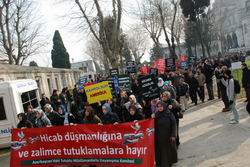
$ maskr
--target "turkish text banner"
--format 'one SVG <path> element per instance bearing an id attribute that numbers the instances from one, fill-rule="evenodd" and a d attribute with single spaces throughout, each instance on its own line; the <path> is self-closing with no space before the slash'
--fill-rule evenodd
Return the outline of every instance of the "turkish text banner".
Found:
<path id="1" fill-rule="evenodd" d="M 11 156 L 11 167 L 18 167 L 33 166 L 40 167 L 62 165 L 93 165 L 139 167 L 150 167 L 154 166 L 154 120 L 152 119 L 115 125 L 80 125 L 56 127 L 23 129 L 13 129 L 12 133 Z"/>
<path id="2" fill-rule="evenodd" d="M 87 96 L 88 103 L 91 104 L 99 102 L 110 99 L 112 99 L 112 94 L 109 86 L 109 82 L 107 81 L 103 81 L 105 82 L 102 82 L 88 86 L 87 86 L 84 88 Z"/>

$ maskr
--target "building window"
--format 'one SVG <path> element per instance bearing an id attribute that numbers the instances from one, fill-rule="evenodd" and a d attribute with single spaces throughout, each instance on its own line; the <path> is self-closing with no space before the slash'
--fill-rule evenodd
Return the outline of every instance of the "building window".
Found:
<path id="1" fill-rule="evenodd" d="M 0 97 L 0 121 L 5 120 L 7 120 L 6 113 L 4 105 L 3 97 Z"/>
<path id="2" fill-rule="evenodd" d="M 31 90 L 33 91 L 26 92 L 21 95 L 22 102 L 24 110 L 26 110 L 29 105 L 32 105 L 33 108 L 37 108 L 39 105 L 38 106 L 38 101 L 36 93 L 36 90 Z"/>
<path id="3" fill-rule="evenodd" d="M 50 92 L 51 94 L 52 92 L 51 87 L 51 83 L 50 78 L 47 78 L 48 87 Z"/>

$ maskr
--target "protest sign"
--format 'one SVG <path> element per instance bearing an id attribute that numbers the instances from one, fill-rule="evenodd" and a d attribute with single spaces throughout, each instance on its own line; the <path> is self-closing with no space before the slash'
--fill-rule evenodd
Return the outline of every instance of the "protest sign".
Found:
<path id="1" fill-rule="evenodd" d="M 131 91 L 131 81 L 129 76 L 127 75 L 120 75 L 118 78 L 119 82 L 119 86 L 120 90 Z"/>
<path id="2" fill-rule="evenodd" d="M 156 68 L 150 68 L 150 74 L 154 74 L 152 75 L 158 76 L 158 69 Z"/>
<path id="3" fill-rule="evenodd" d="M 169 58 L 167 59 L 166 60 L 166 65 L 167 71 L 176 71 L 176 69 L 175 58 Z"/>
<path id="4" fill-rule="evenodd" d="M 108 80 L 109 82 L 109 86 L 111 90 L 112 96 L 115 97 L 119 94 L 119 81 L 117 75 L 116 77 L 110 78 Z"/>
<path id="5" fill-rule="evenodd" d="M 141 71 L 139 72 L 143 75 L 146 75 L 150 73 L 150 70 L 148 66 L 142 66 L 139 71 Z"/>
<path id="6" fill-rule="evenodd" d="M 151 74 L 151 75 L 146 76 L 139 78 L 138 83 L 139 81 L 140 91 L 142 95 L 145 100 L 151 100 L 159 97 L 160 95 L 160 90 L 158 86 L 158 80 L 156 76 Z"/>
<path id="7" fill-rule="evenodd" d="M 12 130 L 11 159 L 10 167 L 23 167 L 25 166 L 44 167 L 60 165 L 86 165 L 115 166 L 138 167 L 150 167 L 154 166 L 154 119 L 150 119 L 137 122 L 133 122 L 115 125 L 104 125 L 102 126 L 93 124 L 89 125 L 82 125 L 41 128 L 15 129 Z"/>
<path id="8" fill-rule="evenodd" d="M 113 68 L 115 69 L 110 69 L 110 76 L 113 77 L 114 76 L 118 76 L 119 75 L 119 71 L 118 68 Z"/>
<path id="9" fill-rule="evenodd" d="M 88 86 L 86 86 L 84 87 L 87 97 L 89 105 L 90 104 L 96 103 L 102 101 L 107 100 L 112 98 L 111 89 L 110 91 L 109 83 L 108 81 L 104 81 L 104 82 L 99 83 Z"/>
<path id="10" fill-rule="evenodd" d="M 128 74 L 134 74 L 138 71 L 136 69 L 136 65 L 135 61 L 128 61 L 126 62 L 127 70 Z"/>
<path id="11" fill-rule="evenodd" d="M 159 69 L 158 70 L 158 74 L 163 74 L 164 73 L 166 68 L 165 59 L 158 59 L 156 60 L 155 60 L 152 67 L 155 68 Z"/>
<path id="12" fill-rule="evenodd" d="M 241 66 L 242 62 L 233 62 L 235 63 L 231 63 L 231 68 L 232 70 L 241 69 Z"/>

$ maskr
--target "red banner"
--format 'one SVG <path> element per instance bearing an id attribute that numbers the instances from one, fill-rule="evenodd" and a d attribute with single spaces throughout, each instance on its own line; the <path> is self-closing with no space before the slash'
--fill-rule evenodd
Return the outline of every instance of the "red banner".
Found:
<path id="1" fill-rule="evenodd" d="M 156 68 L 158 69 L 158 74 L 163 74 L 165 71 L 166 66 L 165 61 L 165 59 L 157 59 L 159 60 L 155 60 L 153 63 L 153 66 L 151 67 Z"/>
<path id="2" fill-rule="evenodd" d="M 59 165 L 101 165 L 116 166 L 139 167 L 150 167 L 154 166 L 154 119 L 135 122 L 113 125 L 83 125 L 67 126 L 43 128 L 21 129 L 13 129 L 12 133 L 11 156 L 11 167 L 33 166 L 40 167 Z"/>

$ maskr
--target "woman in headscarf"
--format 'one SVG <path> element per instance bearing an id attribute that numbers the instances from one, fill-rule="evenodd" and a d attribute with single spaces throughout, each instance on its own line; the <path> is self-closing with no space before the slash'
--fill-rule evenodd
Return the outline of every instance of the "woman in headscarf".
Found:
<path id="1" fill-rule="evenodd" d="M 143 119 L 143 117 L 139 112 L 138 114 L 137 108 L 133 105 L 131 106 L 130 106 L 128 115 L 127 116 L 125 120 L 126 120 L 126 122 L 138 121 Z"/>
<path id="2" fill-rule="evenodd" d="M 156 162 L 156 166 L 159 167 L 171 167 L 173 163 L 177 163 L 177 150 L 175 142 L 176 142 L 176 138 L 177 134 L 176 129 L 177 129 L 176 125 L 176 121 L 173 114 L 168 110 L 166 104 L 163 102 L 158 102 L 157 105 L 157 112 L 155 115 L 155 142 Z"/>
<path id="3" fill-rule="evenodd" d="M 166 104 L 169 111 L 172 112 L 176 120 L 177 128 L 177 135 L 176 142 L 177 148 L 180 144 L 179 137 L 179 119 L 183 117 L 183 113 L 181 107 L 181 106 L 176 100 L 171 97 L 171 93 L 167 91 L 164 91 L 162 94 L 162 101 Z"/>
<path id="4" fill-rule="evenodd" d="M 112 112 L 112 110 L 109 104 L 107 103 L 106 103 L 102 106 L 102 110 L 103 114 L 102 119 L 101 119 L 103 124 L 114 124 L 120 122 L 119 118 L 117 114 Z"/>
<path id="5" fill-rule="evenodd" d="M 142 106 L 138 103 L 136 98 L 135 95 L 130 95 L 129 98 L 129 102 L 125 103 L 124 105 L 127 111 L 125 114 L 125 118 L 128 114 L 130 106 L 134 105 L 136 107 L 139 114 L 143 115 L 142 108 Z"/>
<path id="6" fill-rule="evenodd" d="M 50 126 L 52 125 L 50 121 L 46 115 L 41 109 L 37 109 L 36 111 L 35 109 L 36 114 L 36 118 L 35 123 L 36 127 L 40 128 L 41 127 L 45 127 Z"/>
<path id="7" fill-rule="evenodd" d="M 19 120 L 19 123 L 17 124 L 17 128 L 33 128 L 33 124 L 28 120 L 27 121 L 27 117 L 25 113 L 19 113 L 17 116 Z"/>

